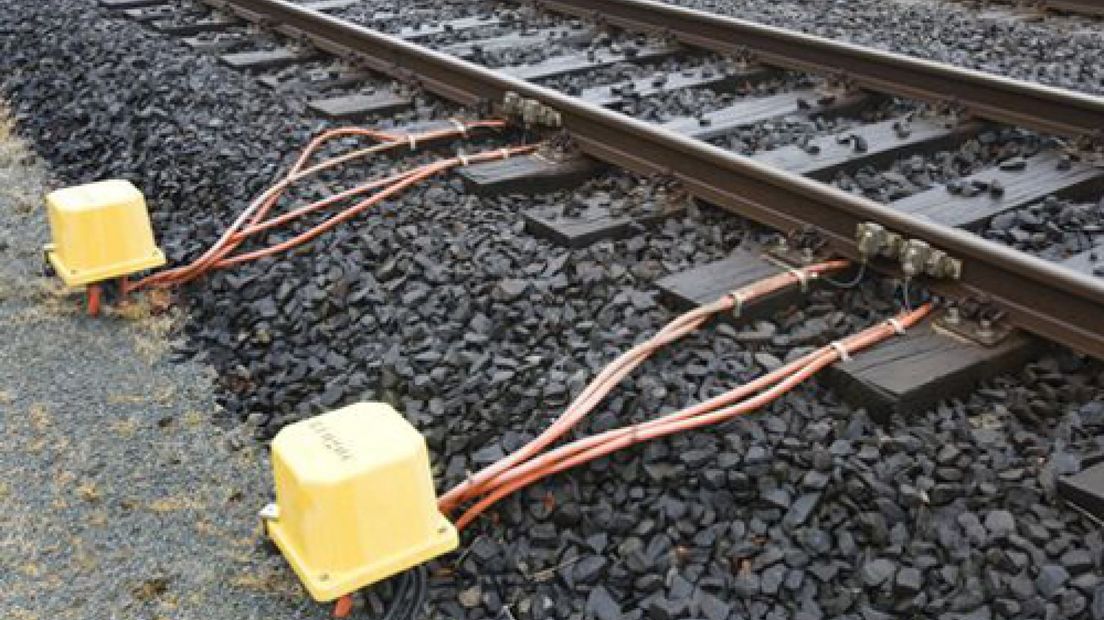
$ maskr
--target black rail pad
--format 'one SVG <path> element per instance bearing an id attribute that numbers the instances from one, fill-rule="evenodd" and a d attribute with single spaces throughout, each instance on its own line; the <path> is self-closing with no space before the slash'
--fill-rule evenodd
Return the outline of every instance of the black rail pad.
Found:
<path id="1" fill-rule="evenodd" d="M 907 123 L 908 130 L 898 130 L 903 120 L 897 119 L 857 126 L 839 134 L 812 139 L 804 146 L 790 145 L 751 155 L 752 159 L 770 166 L 822 180 L 832 179 L 839 171 L 853 170 L 863 166 L 886 166 L 902 154 L 928 153 L 954 146 L 977 134 L 983 125 L 976 123 L 962 123 L 950 128 L 938 121 L 922 119 Z"/>
<path id="2" fill-rule="evenodd" d="M 219 57 L 222 62 L 233 68 L 241 70 L 263 70 L 279 68 L 297 63 L 305 62 L 321 57 L 317 51 L 306 51 L 287 48 L 278 48 L 272 50 L 236 52 L 224 54 Z"/>
<path id="3" fill-rule="evenodd" d="M 180 39 L 187 45 L 196 51 L 202 53 L 219 53 L 226 52 L 246 46 L 252 41 L 246 34 L 239 32 L 207 32 L 194 36 Z"/>
<path id="4" fill-rule="evenodd" d="M 168 5 L 155 5 L 151 6 L 131 8 L 123 10 L 123 14 L 130 19 L 143 23 L 148 23 L 173 17 L 179 9 L 176 7 Z"/>
<path id="5" fill-rule="evenodd" d="M 915 216 L 925 217 L 945 225 L 957 227 L 978 226 L 999 213 L 1026 206 L 1049 195 L 1059 194 L 1069 196 L 1091 194 L 1104 188 L 1104 170 L 1075 162 L 1067 166 L 1060 166 L 1061 156 L 1055 152 L 1045 152 L 1024 160 L 1022 169 L 1004 171 L 996 166 L 962 179 L 964 184 L 1000 182 L 1004 192 L 995 195 L 983 190 L 973 197 L 953 193 L 942 185 L 891 203 L 894 208 Z"/>
<path id="6" fill-rule="evenodd" d="M 678 53 L 679 48 L 672 46 L 657 46 L 651 45 L 614 52 L 606 48 L 588 52 L 582 52 L 549 58 L 538 63 L 506 66 L 495 70 L 516 78 L 532 81 L 585 72 L 594 69 L 622 63 L 641 63 L 661 59 Z"/>
<path id="7" fill-rule="evenodd" d="M 532 211 L 524 214 L 527 232 L 535 236 L 548 239 L 562 246 L 573 248 L 582 248 L 601 240 L 627 237 L 638 233 L 641 227 L 657 224 L 678 211 L 667 211 L 650 215 L 622 216 L 610 215 L 609 209 L 591 208 L 576 217 L 557 216 L 553 213 Z"/>
<path id="8" fill-rule="evenodd" d="M 346 69 L 331 73 L 324 73 L 316 74 L 294 70 L 287 70 L 272 72 L 257 77 L 257 81 L 267 87 L 274 89 L 296 89 L 311 93 L 323 93 L 330 89 L 351 87 L 359 85 L 363 87 L 365 82 L 374 82 L 373 76 L 369 73 L 355 69 Z"/>
<path id="9" fill-rule="evenodd" d="M 100 6 L 107 8 L 119 10 L 147 7 L 168 4 L 168 0 L 99 0 Z"/>
<path id="10" fill-rule="evenodd" d="M 799 90 L 768 96 L 754 96 L 736 101 L 729 106 L 703 114 L 699 117 L 685 117 L 674 119 L 662 124 L 663 128 L 701 140 L 709 140 L 732 132 L 737 129 L 763 121 L 799 114 L 808 116 L 842 114 L 857 110 L 870 103 L 874 98 L 862 92 L 836 97 L 824 97 L 813 90 Z"/>
<path id="11" fill-rule="evenodd" d="M 510 49 L 530 47 L 540 47 L 554 41 L 573 41 L 582 44 L 593 35 L 590 31 L 577 32 L 565 27 L 552 27 L 549 28 L 521 33 L 514 33 L 481 39 L 461 42 L 441 47 L 440 51 L 465 59 L 478 59 L 481 53 L 494 52 Z"/>
<path id="12" fill-rule="evenodd" d="M 1062 476 L 1057 479 L 1057 489 L 1060 496 L 1067 502 L 1086 512 L 1099 520 L 1104 520 L 1104 463 L 1097 463 L 1072 476 Z"/>
<path id="13" fill-rule="evenodd" d="M 585 101 L 599 106 L 615 106 L 626 100 L 647 97 L 666 92 L 687 88 L 723 88 L 731 84 L 758 79 L 777 72 L 764 66 L 750 66 L 733 71 L 725 72 L 713 67 L 697 67 L 687 71 L 657 72 L 645 77 L 583 89 L 578 96 Z"/>
<path id="14" fill-rule="evenodd" d="M 312 2 L 305 2 L 300 5 L 304 8 L 321 12 L 341 10 L 347 8 L 355 6 L 362 3 L 362 0 L 321 0 Z"/>
<path id="15" fill-rule="evenodd" d="M 754 249 L 738 248 L 727 258 L 664 277 L 656 282 L 662 298 L 668 305 L 681 310 L 687 310 L 713 301 L 740 288 L 787 270 L 787 268 L 764 257 L 762 253 Z M 733 320 L 763 317 L 800 302 L 807 295 L 795 286 L 778 291 L 742 308 L 740 312 L 727 314 L 726 319 Z M 817 280 L 811 280 L 809 286 L 816 286 Z"/>
<path id="16" fill-rule="evenodd" d="M 1015 332 L 994 347 L 985 347 L 936 330 L 929 320 L 907 330 L 905 335 L 888 340 L 855 355 L 850 360 L 838 362 L 824 371 L 827 383 L 838 391 L 853 406 L 864 407 L 873 419 L 884 422 L 894 415 L 909 416 L 926 410 L 943 400 L 966 394 L 978 383 L 999 374 L 1019 368 L 1033 356 L 1037 348 L 1037 341 L 1022 332 Z"/>
<path id="17" fill-rule="evenodd" d="M 469 190 L 484 195 L 493 195 L 507 193 L 544 193 L 577 186 L 593 176 L 602 166 L 594 160 L 584 156 L 569 157 L 561 160 L 552 160 L 537 154 L 481 163 L 464 167 L 458 172 Z"/>
<path id="18" fill-rule="evenodd" d="M 389 89 L 384 89 L 379 92 L 368 94 L 356 94 L 313 100 L 308 103 L 309 109 L 327 118 L 338 120 L 349 120 L 361 118 L 375 114 L 388 113 L 409 107 L 413 102 L 409 97 L 395 93 Z"/>
<path id="19" fill-rule="evenodd" d="M 399 38 L 413 41 L 443 33 L 451 33 L 498 25 L 502 22 L 497 16 L 487 15 L 483 16 L 471 16 L 435 23 L 419 23 L 413 26 L 402 27 L 396 35 Z"/>
<path id="20" fill-rule="evenodd" d="M 191 36 L 206 32 L 218 32 L 241 25 L 241 21 L 231 17 L 216 17 L 191 21 L 184 21 L 171 19 L 154 21 L 151 25 L 155 31 L 176 36 Z"/>

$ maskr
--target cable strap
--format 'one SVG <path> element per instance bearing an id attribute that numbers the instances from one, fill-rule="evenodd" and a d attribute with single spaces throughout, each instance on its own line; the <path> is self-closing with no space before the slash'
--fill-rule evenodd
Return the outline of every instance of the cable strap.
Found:
<path id="1" fill-rule="evenodd" d="M 457 151 L 457 157 L 460 161 L 462 166 L 468 166 L 470 162 L 469 157 L 465 155 L 462 151 Z"/>
<path id="2" fill-rule="evenodd" d="M 466 138 L 468 134 L 468 129 L 465 123 L 455 118 L 450 118 L 449 121 L 457 130 L 462 136 Z"/>
<path id="3" fill-rule="evenodd" d="M 417 143 L 415 135 L 409 132 L 406 137 L 408 138 L 409 147 L 412 151 L 416 149 Z"/>
<path id="4" fill-rule="evenodd" d="M 728 293 L 728 296 L 732 299 L 734 304 L 732 312 L 733 317 L 737 318 L 741 315 L 743 306 L 746 300 L 743 291 L 738 289 L 739 290 L 734 290 Z"/>
<path id="5" fill-rule="evenodd" d="M 892 317 L 886 321 L 894 330 L 897 335 L 905 335 L 905 329 L 903 325 L 898 318 Z"/>
<path id="6" fill-rule="evenodd" d="M 841 361 L 847 362 L 851 360 L 851 356 L 844 345 L 841 341 L 833 341 L 828 345 L 835 350 L 836 350 L 840 357 Z"/>
<path id="7" fill-rule="evenodd" d="M 787 270 L 800 282 L 800 290 L 804 293 L 808 291 L 809 274 L 803 270 L 791 267 Z"/>

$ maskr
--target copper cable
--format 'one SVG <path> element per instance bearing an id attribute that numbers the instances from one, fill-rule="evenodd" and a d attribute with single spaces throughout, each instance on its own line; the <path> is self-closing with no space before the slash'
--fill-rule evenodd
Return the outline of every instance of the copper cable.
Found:
<path id="1" fill-rule="evenodd" d="M 565 445 L 505 474 L 494 481 L 497 485 L 484 497 L 465 512 L 456 522 L 457 529 L 462 529 L 499 500 L 543 478 L 637 444 L 664 436 L 726 421 L 756 410 L 775 400 L 841 358 L 841 350 L 850 354 L 872 346 L 919 322 L 932 310 L 931 303 L 884 322 L 802 357 L 726 394 L 689 408 L 656 419 L 610 431 Z M 732 404 L 737 399 L 768 384 L 774 384 L 751 397 Z M 707 405 L 722 402 L 728 405 L 709 411 Z"/>
<path id="2" fill-rule="evenodd" d="M 561 415 L 537 437 L 513 453 L 473 475 L 444 494 L 439 501 L 441 511 L 449 515 L 457 506 L 483 493 L 487 482 L 507 470 L 535 456 L 577 425 L 623 378 L 658 350 L 697 329 L 715 314 L 732 309 L 738 298 L 749 302 L 799 282 L 803 278 L 816 277 L 821 274 L 845 269 L 851 264 L 843 259 L 806 266 L 798 270 L 783 272 L 742 288 L 713 302 L 690 311 L 673 320 L 650 339 L 633 347 L 600 372 Z"/>
<path id="3" fill-rule="evenodd" d="M 451 126 L 414 134 L 395 134 L 363 128 L 341 128 L 328 131 L 314 138 L 304 149 L 286 176 L 254 199 L 205 253 L 188 265 L 156 273 L 126 286 L 126 292 L 153 285 L 170 286 L 184 283 L 202 275 L 239 246 L 248 236 L 273 227 L 273 225 L 265 226 L 264 219 L 290 186 L 301 180 L 350 161 L 405 146 L 414 147 L 420 142 L 429 142 L 451 137 L 466 136 L 470 130 L 481 128 L 500 128 L 506 126 L 504 121 L 494 120 L 465 122 L 454 120 Z M 329 141 L 347 137 L 366 137 L 386 142 L 336 156 L 304 169 L 310 158 Z M 296 211 L 297 217 L 334 203 L 326 199 L 324 205 L 313 204 Z M 384 183 L 370 184 L 359 186 L 355 195 L 376 189 Z M 295 218 L 280 216 L 279 225 Z M 249 234 L 242 234 L 248 222 Z M 415 169 L 406 174 L 415 174 Z M 394 175 L 387 180 L 395 180 Z"/>

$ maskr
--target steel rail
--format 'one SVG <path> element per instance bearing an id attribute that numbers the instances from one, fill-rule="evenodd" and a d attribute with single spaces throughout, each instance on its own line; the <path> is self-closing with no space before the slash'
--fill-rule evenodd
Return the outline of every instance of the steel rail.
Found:
<path id="1" fill-rule="evenodd" d="M 536 5 L 553 11 L 593 19 L 631 31 L 649 32 L 672 38 L 688 45 L 726 54 L 744 54 L 750 51 L 753 58 L 765 64 L 844 78 L 858 86 L 878 92 L 931 102 L 944 102 L 963 106 L 976 116 L 1048 133 L 1071 137 L 1100 135 L 1104 130 L 1104 98 L 1027 82 L 870 48 L 734 18 L 684 8 L 652 0 L 535 0 Z"/>
<path id="2" fill-rule="evenodd" d="M 852 236 L 858 223 L 872 221 L 912 238 L 919 238 L 965 261 L 961 281 L 932 284 L 940 292 L 988 299 L 1005 310 L 1013 324 L 1104 360 L 1104 282 L 955 229 L 895 211 L 889 207 L 803 177 L 771 168 L 732 153 L 574 98 L 337 18 L 318 13 L 283 0 L 202 0 L 293 37 L 400 79 L 413 79 L 430 91 L 464 104 L 492 104 L 511 91 L 551 106 L 561 114 L 565 128 L 585 152 L 597 158 L 642 173 L 661 173 L 676 179 L 695 196 L 784 231 L 812 224 L 841 255 L 857 258 Z"/>
<path id="3" fill-rule="evenodd" d="M 1104 16 L 1104 0 L 1043 0 L 1042 6 L 1048 9 L 1084 15 L 1099 16 Z"/>

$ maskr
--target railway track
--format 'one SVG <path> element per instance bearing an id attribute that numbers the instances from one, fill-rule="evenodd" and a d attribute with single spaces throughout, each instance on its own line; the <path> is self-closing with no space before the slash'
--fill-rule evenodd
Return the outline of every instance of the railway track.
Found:
<path id="1" fill-rule="evenodd" d="M 1104 4 L 1098 0 L 1046 0 L 1043 4 L 1044 8 L 1060 11 L 1079 14 L 1097 16 L 1104 15 Z"/>
<path id="2" fill-rule="evenodd" d="M 883 230 L 914 241 L 914 254 L 880 246 L 872 254 L 896 254 L 869 261 L 886 273 L 929 273 L 932 289 L 950 296 L 979 300 L 1014 325 L 1100 358 L 1104 356 L 1104 281 L 1094 276 L 1101 238 L 1090 231 L 1085 247 L 1049 262 L 974 234 L 997 216 L 1033 205 L 1053 194 L 1096 198 L 1104 186 L 1097 141 L 1104 124 L 1104 99 L 1023 82 L 643 0 L 542 0 L 520 15 L 518 5 L 490 6 L 478 13 L 400 16 L 346 0 L 297 4 L 280 0 L 202 0 L 215 14 L 151 0 L 103 0 L 164 32 L 189 38 L 190 45 L 220 53 L 228 64 L 251 70 L 287 68 L 284 76 L 325 54 L 347 60 L 349 71 L 322 79 L 329 87 L 353 84 L 352 94 L 318 98 L 311 107 L 336 119 L 407 106 L 410 94 L 383 88 L 363 95 L 354 86 L 378 72 L 464 105 L 502 110 L 512 104 L 548 118 L 587 156 L 641 173 L 663 176 L 696 197 L 784 231 L 811 229 L 837 254 L 865 260 L 873 255 L 856 242 L 857 231 L 867 227 L 867 242 L 884 243 Z M 870 166 L 959 145 L 1009 126 L 1033 132 L 1012 155 L 976 165 L 957 177 L 934 181 L 879 202 L 823 182 Z M 905 113 L 889 113 L 793 144 L 741 156 L 724 147 L 724 137 L 740 128 L 794 118 L 817 119 L 856 118 L 888 97 L 905 102 Z M 729 92 L 742 82 L 745 91 L 713 101 L 706 111 L 649 123 L 634 117 L 634 103 L 679 92 Z M 258 49 L 248 23 L 282 35 L 283 41 Z M 697 69 L 672 73 L 655 67 L 669 57 L 691 58 Z M 625 218 L 612 216 L 587 223 L 591 231 L 615 231 Z M 645 67 L 638 78 L 620 79 L 611 70 L 628 65 Z M 747 85 L 767 83 L 765 92 Z"/>
<path id="3" fill-rule="evenodd" d="M 1001 5 L 1019 5 L 1063 13 L 1098 17 L 1104 15 L 1104 3 L 1099 0 L 1041 0 L 1037 2 L 1022 2 L 1001 0 L 995 3 Z M 974 4 L 990 4 L 990 2 L 980 2 Z"/>
<path id="4" fill-rule="evenodd" d="M 743 48 L 709 49 L 703 25 L 659 32 L 565 9 L 428 1 L 399 16 L 362 1 L 225 2 L 215 11 L 198 2 L 145 0 L 125 9 L 162 38 L 76 2 L 68 13 L 19 7 L 18 39 L 5 40 L 11 99 L 63 180 L 126 174 L 148 192 L 158 237 L 174 260 L 197 256 L 226 223 L 307 137 L 363 117 L 395 157 L 374 155 L 296 187 L 281 218 L 323 205 L 337 188 L 460 159 L 456 173 L 428 178 L 292 253 L 219 271 L 175 300 L 189 308 L 182 356 L 199 355 L 216 370 L 217 415 L 241 421 L 234 438 L 267 437 L 290 423 L 360 398 L 392 402 L 425 438 L 446 516 L 465 531 L 462 551 L 339 602 L 333 611 L 379 615 L 389 605 L 454 618 L 623 618 L 1086 617 L 1104 608 L 1099 531 L 1062 500 L 1101 515 L 1095 482 L 1104 417 L 1102 364 L 1059 347 L 1041 350 L 1019 331 L 990 348 L 967 344 L 926 323 L 905 326 L 899 317 L 929 310 L 927 287 L 939 287 L 948 330 L 956 311 L 978 340 L 1018 324 L 1092 352 L 1099 329 L 1095 248 L 1104 240 L 1104 211 L 1092 144 L 1094 99 L 1002 80 L 977 83 L 924 62 L 895 70 L 894 57 L 830 44 L 809 53 L 792 34 L 748 25 Z M 267 615 L 314 617 L 322 610 L 296 602 L 287 571 L 227 594 L 222 576 L 244 570 L 238 553 L 227 567 L 222 539 L 193 528 L 217 505 L 220 523 L 244 535 L 255 528 L 256 494 L 227 500 L 223 480 L 261 489 L 239 470 L 211 470 L 179 450 L 165 457 L 192 482 L 184 496 L 203 497 L 195 480 L 217 482 L 215 499 L 176 519 L 158 510 L 156 528 L 123 514 L 100 540 L 159 539 L 149 560 L 102 581 L 68 577 L 61 606 L 95 589 L 136 607 L 112 587 L 155 575 L 150 591 L 172 591 L 161 609 L 209 616 L 240 608 Z M 730 386 L 777 378 L 800 366 L 787 385 L 821 367 L 824 372 L 753 416 L 707 431 L 664 435 L 687 402 L 711 403 Z M 572 436 L 531 469 L 510 469 L 510 486 L 536 473 L 560 476 L 536 488 L 493 487 L 485 469 L 506 462 L 557 412 L 588 415 Z M 120 440 L 100 407 L 64 427 L 78 437 L 83 423 L 112 430 L 97 459 L 124 463 L 98 475 L 129 481 L 128 503 L 167 469 L 134 468 L 135 440 Z M 646 362 L 623 351 L 653 352 L 700 311 L 718 318 L 613 387 L 602 378 Z M 251 255 L 288 245 L 334 209 L 324 209 L 242 246 Z M 463 158 L 539 139 L 547 152 L 470 166 Z M 862 258 L 891 278 L 835 273 L 821 259 L 839 254 Z M 110 359 L 64 372 L 99 399 Z M 896 313 L 898 321 L 877 324 L 879 345 L 858 354 L 850 335 Z M 57 532 L 115 503 L 110 493 L 57 523 Z M 779 235 L 720 209 L 687 205 L 686 193 L 793 234 Z M 152 441 L 163 446 L 175 415 L 158 406 Z M 509 128 L 456 125 L 457 118 L 513 117 Z M 745 291 L 773 280 L 785 287 L 758 300 Z M 369 142 L 361 137 L 326 146 L 319 158 Z M 27 450 L 13 470 L 56 460 Z M 759 243 L 782 236 L 791 244 L 763 257 Z M 425 124 L 460 133 L 432 145 Z M 914 241 L 887 253 L 889 231 Z M 145 398 L 131 414 L 146 419 L 156 404 Z M 960 81 L 971 88 L 969 105 L 953 98 Z M 34 322 L 35 343 L 58 339 Z M 14 532 L 41 548 L 32 526 Z M 1083 260 L 1070 276 L 1057 262 Z M 564 455 L 581 468 L 557 470 Z M 209 435 L 180 444 L 202 449 Z M 801 277 L 819 263 L 825 277 Z M 667 324 L 678 305 L 693 308 Z"/>

